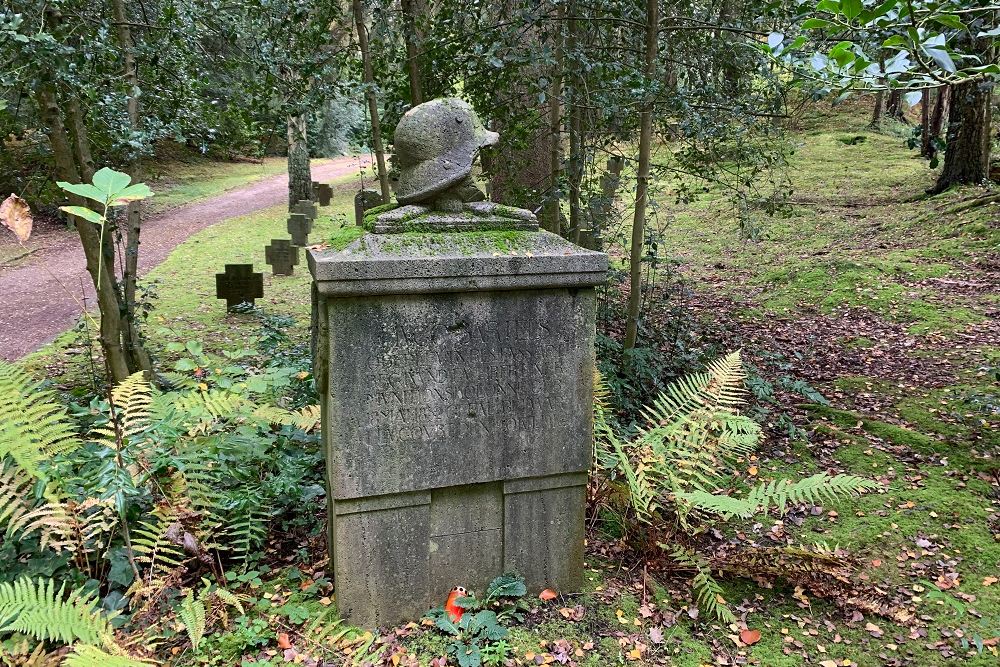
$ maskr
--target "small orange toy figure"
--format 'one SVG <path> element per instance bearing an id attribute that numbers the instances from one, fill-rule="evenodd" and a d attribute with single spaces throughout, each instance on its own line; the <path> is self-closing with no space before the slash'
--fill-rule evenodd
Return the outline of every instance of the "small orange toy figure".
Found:
<path id="1" fill-rule="evenodd" d="M 468 594 L 465 588 L 461 586 L 456 586 L 449 594 L 444 608 L 450 620 L 454 623 L 458 623 L 461 619 L 464 613 L 464 609 L 455 602 L 460 599 L 467 596 Z"/>

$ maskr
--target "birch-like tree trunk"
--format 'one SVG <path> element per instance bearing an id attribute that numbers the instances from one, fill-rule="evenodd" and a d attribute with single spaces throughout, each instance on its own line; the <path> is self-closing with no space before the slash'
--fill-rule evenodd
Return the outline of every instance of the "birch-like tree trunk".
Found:
<path id="1" fill-rule="evenodd" d="M 288 201 L 290 211 L 299 200 L 313 200 L 310 160 L 310 153 L 308 145 L 306 116 L 304 111 L 297 115 L 289 115 L 287 122 L 287 140 L 288 188 L 289 192 Z"/>
<path id="2" fill-rule="evenodd" d="M 651 95 L 647 100 L 640 116 L 640 133 L 635 204 L 630 247 L 630 290 L 627 314 L 624 348 L 629 351 L 636 346 L 641 300 L 641 266 L 649 188 L 652 133 L 652 110 L 653 100 Z M 658 0 L 646 0 L 646 17 L 644 73 L 649 81 L 654 77 L 657 51 Z"/>
<path id="3" fill-rule="evenodd" d="M 367 102 L 371 124 L 373 148 L 375 154 L 380 187 L 383 203 L 389 203 L 391 196 L 385 158 L 385 153 L 382 140 L 377 100 L 374 88 L 374 78 L 364 11 L 361 0 L 352 0 L 353 11 L 363 66 L 363 81 L 365 85 L 365 95 Z"/>

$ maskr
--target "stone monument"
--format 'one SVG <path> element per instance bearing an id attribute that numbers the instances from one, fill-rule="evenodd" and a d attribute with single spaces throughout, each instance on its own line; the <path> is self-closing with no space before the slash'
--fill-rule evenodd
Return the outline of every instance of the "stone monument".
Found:
<path id="1" fill-rule="evenodd" d="M 484 129 L 469 105 L 455 98 L 420 104 L 405 114 L 395 130 L 394 187 L 400 207 L 368 217 L 366 234 L 341 251 L 312 250 L 314 372 L 322 399 L 322 435 L 327 465 L 329 540 L 338 609 L 349 623 L 371 628 L 417 619 L 430 608 L 441 605 L 452 587 L 458 584 L 481 593 L 492 578 L 508 570 L 520 573 L 534 592 L 549 587 L 569 593 L 582 584 L 587 473 L 591 462 L 596 286 L 604 281 L 608 256 L 578 247 L 539 228 L 531 212 L 488 203 L 470 176 L 477 150 L 495 142 L 499 136 Z"/>
<path id="2" fill-rule="evenodd" d="M 291 214 L 300 214 L 304 215 L 311 220 L 315 220 L 318 216 L 318 212 L 316 204 L 310 200 L 299 200 L 291 210 Z"/>
<path id="3" fill-rule="evenodd" d="M 216 273 L 216 288 L 217 298 L 226 300 L 227 310 L 232 310 L 237 306 L 245 303 L 253 306 L 256 298 L 263 298 L 263 273 L 254 273 L 252 264 L 226 264 L 224 273 Z"/>
<path id="4" fill-rule="evenodd" d="M 299 248 L 291 243 L 289 239 L 272 239 L 270 245 L 265 247 L 265 262 L 272 267 L 272 271 L 274 275 L 292 275 L 295 267 L 299 262 Z"/>
<path id="5" fill-rule="evenodd" d="M 382 199 L 381 194 L 377 191 L 369 189 L 361 189 L 355 196 L 354 202 L 355 208 L 355 218 L 357 226 L 362 226 L 364 217 L 366 211 L 382 204 Z"/>
<path id="6" fill-rule="evenodd" d="M 312 230 L 312 219 L 305 214 L 301 213 L 293 213 L 289 215 L 286 224 L 286 229 L 291 237 L 291 243 L 296 246 L 308 246 L 308 237 Z"/>
<path id="7" fill-rule="evenodd" d="M 333 190 L 331 184 L 312 181 L 312 189 L 314 200 L 321 206 L 328 206 L 331 202 Z"/>

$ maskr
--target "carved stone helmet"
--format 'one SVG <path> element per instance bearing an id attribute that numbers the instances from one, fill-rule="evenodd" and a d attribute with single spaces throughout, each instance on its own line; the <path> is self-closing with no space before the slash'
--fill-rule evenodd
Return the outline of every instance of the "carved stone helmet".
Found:
<path id="1" fill-rule="evenodd" d="M 455 98 L 442 98 L 423 103 L 409 110 L 401 119 L 396 127 L 394 137 L 394 170 L 393 185 L 397 200 L 401 204 L 425 202 L 464 180 L 471 172 L 473 161 L 480 148 L 496 144 L 499 138 L 498 133 L 486 130 L 471 106 L 462 100 Z"/>

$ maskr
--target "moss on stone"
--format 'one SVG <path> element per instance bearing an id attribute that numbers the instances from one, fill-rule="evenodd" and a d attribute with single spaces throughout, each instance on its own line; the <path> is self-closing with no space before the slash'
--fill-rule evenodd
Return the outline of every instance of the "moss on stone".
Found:
<path id="1" fill-rule="evenodd" d="M 344 249 L 351 243 L 365 234 L 365 229 L 355 226 L 344 226 L 334 230 L 327 240 L 327 243 L 331 249 L 339 251 Z"/>
<path id="2" fill-rule="evenodd" d="M 389 203 L 373 207 L 365 211 L 362 220 L 362 224 L 363 228 L 369 231 L 373 228 L 375 220 L 381 214 L 394 210 L 400 206 L 398 203 Z"/>

